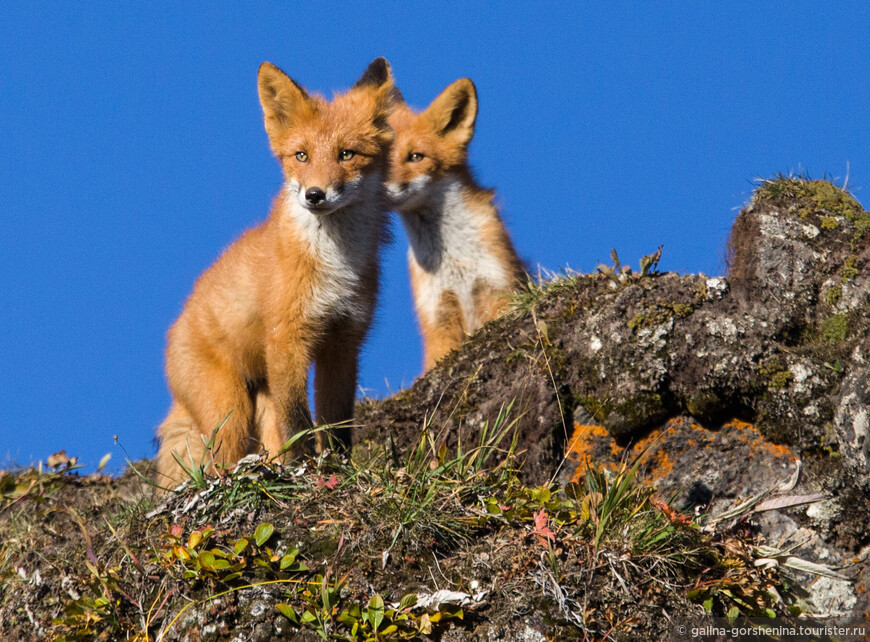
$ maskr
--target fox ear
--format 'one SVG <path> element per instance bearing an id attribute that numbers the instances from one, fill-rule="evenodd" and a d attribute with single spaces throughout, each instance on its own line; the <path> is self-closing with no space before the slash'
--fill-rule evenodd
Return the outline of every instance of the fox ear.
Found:
<path id="1" fill-rule="evenodd" d="M 467 78 L 462 78 L 449 85 L 430 105 L 424 113 L 433 123 L 441 136 L 452 139 L 463 145 L 467 145 L 473 137 L 475 122 L 478 110 L 478 105 L 476 89 L 472 81 Z"/>
<path id="2" fill-rule="evenodd" d="M 357 81 L 353 86 L 354 89 L 366 87 L 374 88 L 378 88 L 388 82 L 392 82 L 392 75 L 389 63 L 383 57 L 379 57 L 372 61 L 361 77 Z"/>
<path id="3" fill-rule="evenodd" d="M 373 60 L 363 74 L 353 86 L 352 90 L 366 89 L 373 90 L 379 109 L 385 111 L 390 111 L 394 105 L 404 102 L 403 97 L 395 85 L 390 65 L 382 56 Z"/>
<path id="4" fill-rule="evenodd" d="M 258 85 L 259 97 L 264 113 L 265 127 L 271 141 L 300 116 L 313 111 L 314 107 L 306 91 L 276 66 L 268 62 L 263 62 L 260 67 L 258 73 Z"/>

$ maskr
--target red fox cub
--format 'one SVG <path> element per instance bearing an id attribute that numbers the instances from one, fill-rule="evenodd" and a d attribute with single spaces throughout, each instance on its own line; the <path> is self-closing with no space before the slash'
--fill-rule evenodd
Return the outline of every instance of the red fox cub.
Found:
<path id="1" fill-rule="evenodd" d="M 214 463 L 231 464 L 262 446 L 272 457 L 293 434 L 312 425 L 307 399 L 307 371 L 314 362 L 317 423 L 338 423 L 352 418 L 360 346 L 371 324 L 378 285 L 378 257 L 386 232 L 388 205 L 384 184 L 393 134 L 387 123 L 396 92 L 388 62 L 378 57 L 351 89 L 330 101 L 308 93 L 274 65 L 263 62 L 258 73 L 259 95 L 270 145 L 283 170 L 285 182 L 267 220 L 244 234 L 198 279 L 182 313 L 169 332 L 165 371 L 174 403 L 159 430 L 158 472 L 167 480 L 177 482 L 185 478 L 174 455 L 197 466 L 205 453 L 205 442 L 219 425 L 213 450 Z M 349 429 L 343 428 L 338 438 L 349 445 Z M 317 449 L 322 451 L 325 439 L 318 433 Z"/>
<path id="2" fill-rule="evenodd" d="M 387 190 L 402 220 L 410 241 L 409 266 L 415 305 L 422 331 L 424 347 L 424 369 L 428 370 L 444 355 L 459 346 L 465 337 L 475 332 L 482 324 L 498 315 L 507 302 L 506 296 L 520 287 L 527 277 L 493 201 L 493 192 L 482 188 L 475 182 L 467 163 L 467 147 L 473 135 L 478 106 L 475 85 L 467 78 L 452 83 L 422 113 L 415 113 L 403 103 L 397 106 L 389 120 L 395 132 Z"/>

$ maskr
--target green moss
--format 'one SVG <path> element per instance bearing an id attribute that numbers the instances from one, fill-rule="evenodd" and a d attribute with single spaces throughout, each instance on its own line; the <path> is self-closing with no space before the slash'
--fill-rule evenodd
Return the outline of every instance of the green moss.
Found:
<path id="1" fill-rule="evenodd" d="M 807 194 L 812 200 L 817 209 L 844 216 L 849 220 L 853 220 L 864 211 L 861 205 L 848 193 L 825 180 L 806 182 Z"/>
<path id="2" fill-rule="evenodd" d="M 633 333 L 641 329 L 651 327 L 665 323 L 672 318 L 673 314 L 669 311 L 653 309 L 635 315 L 628 323 L 629 328 Z"/>
<path id="3" fill-rule="evenodd" d="M 793 374 L 788 370 L 784 370 L 776 373 L 771 378 L 769 382 L 769 388 L 779 390 L 785 388 L 793 378 Z"/>
<path id="4" fill-rule="evenodd" d="M 595 397 L 591 395 L 586 395 L 578 397 L 578 403 L 598 422 L 603 424 L 605 420 L 611 411 L 611 405 L 605 402 L 600 401 Z"/>
<path id="5" fill-rule="evenodd" d="M 689 303 L 681 303 L 660 299 L 656 303 L 654 307 L 637 314 L 629 321 L 628 326 L 632 333 L 644 328 L 651 327 L 665 323 L 675 316 L 682 318 L 691 315 L 695 309 L 694 305 Z"/>
<path id="6" fill-rule="evenodd" d="M 675 315 L 679 317 L 686 317 L 690 315 L 694 311 L 694 307 L 690 304 L 684 303 L 675 303 L 672 305 L 672 309 Z"/>
<path id="7" fill-rule="evenodd" d="M 825 296 L 825 300 L 828 305 L 833 306 L 839 301 L 842 295 L 842 286 L 838 285 L 828 290 Z"/>
<path id="8" fill-rule="evenodd" d="M 722 411 L 724 405 L 720 396 L 709 391 L 700 392 L 684 400 L 684 405 L 689 414 L 699 419 L 704 419 L 713 416 Z"/>
<path id="9" fill-rule="evenodd" d="M 768 388 L 772 390 L 780 390 L 786 387 L 793 378 L 793 374 L 788 369 L 779 356 L 773 356 L 764 361 L 759 368 L 759 372 L 763 378 L 767 381 Z"/>
<path id="10" fill-rule="evenodd" d="M 841 342 L 846 338 L 849 328 L 849 314 L 836 314 L 821 322 L 819 326 L 819 332 L 822 340 L 828 343 L 837 343 Z"/>
<path id="11" fill-rule="evenodd" d="M 835 229 L 840 226 L 838 220 L 833 216 L 824 215 L 821 218 L 820 228 L 824 230 L 831 230 Z"/>
<path id="12" fill-rule="evenodd" d="M 854 223 L 855 227 L 856 235 L 860 235 L 867 231 L 870 227 L 870 212 L 863 211 L 853 219 L 849 220 Z"/>
<path id="13" fill-rule="evenodd" d="M 707 285 L 706 278 L 701 277 L 695 284 L 693 288 L 694 298 L 695 304 L 698 305 L 704 302 L 707 298 L 709 294 L 709 290 Z"/>
<path id="14" fill-rule="evenodd" d="M 613 437 L 619 439 L 627 438 L 637 431 L 665 418 L 667 413 L 662 396 L 654 392 L 642 392 L 615 402 L 609 399 L 603 401 L 592 395 L 581 396 L 577 397 L 578 403 L 584 407 L 596 421 L 605 426 Z"/>
<path id="15" fill-rule="evenodd" d="M 853 252 L 858 252 L 861 247 L 861 243 L 867 231 L 870 230 L 870 212 L 863 211 L 849 218 L 850 222 L 852 222 L 854 226 L 854 232 L 850 240 L 850 247 Z"/>
<path id="16" fill-rule="evenodd" d="M 855 255 L 850 255 L 845 261 L 840 273 L 842 282 L 846 283 L 852 280 L 858 276 L 859 270 L 857 265 L 858 261 L 858 257 Z"/>

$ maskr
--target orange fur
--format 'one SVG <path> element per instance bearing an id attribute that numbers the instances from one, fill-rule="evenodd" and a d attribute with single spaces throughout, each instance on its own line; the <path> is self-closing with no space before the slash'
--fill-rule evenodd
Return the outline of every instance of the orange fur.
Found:
<path id="1" fill-rule="evenodd" d="M 271 63 L 261 65 L 258 77 L 259 93 L 271 147 L 281 164 L 286 182 L 267 220 L 238 238 L 198 280 L 180 316 L 169 331 L 166 358 L 167 381 L 174 400 L 169 414 L 159 429 L 158 471 L 167 482 L 178 482 L 184 477 L 172 453 L 197 466 L 205 451 L 204 442 L 222 422 L 213 450 L 215 464 L 231 464 L 263 447 L 273 457 L 294 432 L 312 426 L 307 399 L 307 370 L 314 362 L 317 423 L 338 423 L 352 418 L 356 384 L 358 352 L 371 323 L 378 286 L 378 254 L 385 235 L 387 203 L 382 188 L 392 136 L 387 121 L 395 90 L 387 62 L 378 58 L 353 88 L 330 101 L 310 95 Z M 323 193 L 314 202 L 309 195 L 313 188 Z M 341 441 L 349 445 L 348 429 L 342 429 Z M 325 441 L 318 438 L 317 448 L 322 451 Z"/>
<path id="2" fill-rule="evenodd" d="M 424 112 L 416 113 L 403 104 L 396 108 L 389 119 L 395 135 L 390 167 L 388 190 L 402 219 L 410 241 L 409 266 L 415 302 L 424 342 L 424 369 L 428 370 L 442 357 L 503 310 L 509 294 L 517 289 L 527 277 L 493 201 L 493 192 L 482 188 L 475 181 L 467 163 L 467 147 L 473 135 L 477 111 L 476 89 L 470 79 L 461 79 L 448 86 Z"/>

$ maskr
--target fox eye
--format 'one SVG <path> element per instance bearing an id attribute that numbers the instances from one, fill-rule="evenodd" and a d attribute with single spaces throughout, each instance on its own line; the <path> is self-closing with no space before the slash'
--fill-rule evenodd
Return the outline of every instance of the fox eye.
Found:
<path id="1" fill-rule="evenodd" d="M 409 154 L 408 159 L 409 162 L 419 162 L 423 160 L 424 156 L 422 153 L 414 152 L 413 152 Z"/>
<path id="2" fill-rule="evenodd" d="M 347 161 L 353 158 L 356 154 L 356 152 L 349 150 L 342 150 L 339 155 L 339 160 L 343 161 Z"/>
<path id="3" fill-rule="evenodd" d="M 307 162 L 308 158 L 308 157 L 307 153 L 300 151 L 295 153 L 295 157 L 297 161 L 302 162 Z"/>

